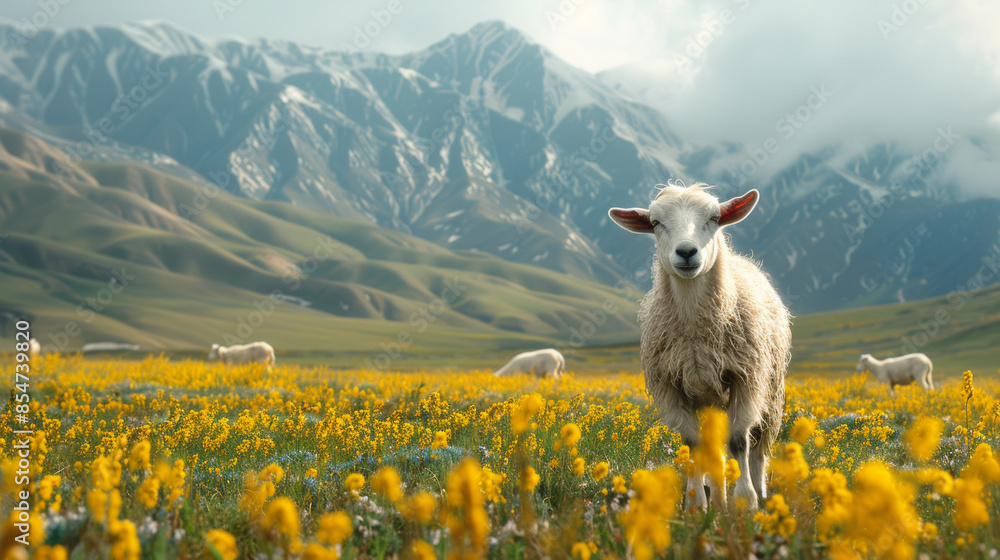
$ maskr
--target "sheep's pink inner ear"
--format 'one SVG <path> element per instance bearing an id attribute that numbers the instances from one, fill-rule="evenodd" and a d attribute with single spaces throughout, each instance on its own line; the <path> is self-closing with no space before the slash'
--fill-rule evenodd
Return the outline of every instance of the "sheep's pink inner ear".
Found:
<path id="1" fill-rule="evenodd" d="M 642 208 L 633 208 L 629 209 L 615 208 L 609 209 L 609 215 L 618 225 L 627 230 L 636 233 L 653 233 L 654 228 L 649 218 L 649 210 Z"/>
<path id="2" fill-rule="evenodd" d="M 734 198 L 725 202 L 720 205 L 721 216 L 718 222 L 720 226 L 729 225 L 743 220 L 753 209 L 757 202 L 759 194 L 757 190 L 754 189 L 741 196 Z"/>

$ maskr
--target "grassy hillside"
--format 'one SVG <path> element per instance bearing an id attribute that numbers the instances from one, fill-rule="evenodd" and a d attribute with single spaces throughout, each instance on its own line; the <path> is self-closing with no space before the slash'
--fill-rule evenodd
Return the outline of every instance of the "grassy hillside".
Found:
<path id="1" fill-rule="evenodd" d="M 995 286 L 971 292 L 956 292 L 948 296 L 900 304 L 817 314 L 796 318 L 793 328 L 793 372 L 832 375 L 846 375 L 854 371 L 860 354 L 869 353 L 879 358 L 917 351 L 927 354 L 935 364 L 934 377 L 938 379 L 960 376 L 967 369 L 992 378 L 1000 367 L 1000 286 Z"/>
<path id="2" fill-rule="evenodd" d="M 564 342 L 606 304 L 614 308 L 585 343 L 598 344 L 635 338 L 635 296 L 540 268 L 515 264 L 478 252 L 452 251 L 414 237 L 365 223 L 322 215 L 282 203 L 256 202 L 229 196 L 135 165 L 101 163 L 73 164 L 62 153 L 27 135 L 0 129 L 0 311 L 0 338 L 10 340 L 14 318 L 30 317 L 37 339 L 54 349 L 73 350 L 93 341 L 134 342 L 149 350 L 206 348 L 212 342 L 265 339 L 283 351 L 348 352 L 356 356 L 378 355 L 396 339 L 414 353 L 533 346 Z"/>

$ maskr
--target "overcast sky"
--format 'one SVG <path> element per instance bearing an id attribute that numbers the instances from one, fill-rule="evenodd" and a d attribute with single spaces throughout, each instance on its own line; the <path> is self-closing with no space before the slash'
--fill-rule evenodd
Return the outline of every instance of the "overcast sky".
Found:
<path id="1" fill-rule="evenodd" d="M 737 140 L 754 145 L 774 136 L 783 141 L 781 119 L 810 101 L 818 107 L 788 141 L 802 150 L 854 138 L 901 141 L 917 148 L 931 145 L 939 127 L 950 127 L 965 137 L 1000 144 L 1000 0 L 515 0 L 488 2 L 461 0 L 389 0 L 342 2 L 318 0 L 172 0 L 68 0 L 48 25 L 58 27 L 161 19 L 208 38 L 232 36 L 286 39 L 332 49 L 354 43 L 359 29 L 378 29 L 366 49 L 394 53 L 417 50 L 484 20 L 500 18 L 574 65 L 595 73 L 611 69 L 609 79 L 624 80 L 634 94 L 665 111 L 682 137 L 697 141 Z M 45 0 L 2 0 L 0 15 L 16 21 L 37 16 Z M 984 165 L 984 177 L 999 176 L 996 161 L 969 161 L 968 165 Z M 809 97 L 815 88 L 831 93 L 823 103 Z M 397 15 L 387 12 L 398 4 Z"/>

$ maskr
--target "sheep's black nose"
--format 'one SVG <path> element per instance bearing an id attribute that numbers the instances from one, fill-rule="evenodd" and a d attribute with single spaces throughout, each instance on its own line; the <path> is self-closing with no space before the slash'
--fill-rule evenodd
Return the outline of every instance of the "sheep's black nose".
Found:
<path id="1" fill-rule="evenodd" d="M 676 254 L 681 257 L 687 260 L 694 256 L 697 252 L 697 248 L 692 245 L 680 245 L 676 250 Z"/>

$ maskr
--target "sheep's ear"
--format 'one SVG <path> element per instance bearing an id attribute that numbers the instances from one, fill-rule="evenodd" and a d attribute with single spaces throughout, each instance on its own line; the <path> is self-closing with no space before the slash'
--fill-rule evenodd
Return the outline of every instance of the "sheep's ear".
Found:
<path id="1" fill-rule="evenodd" d="M 615 208 L 609 209 L 609 215 L 613 221 L 623 228 L 634 233 L 653 233 L 654 228 L 649 217 L 649 210 L 642 208 L 633 208 L 629 209 Z"/>
<path id="2" fill-rule="evenodd" d="M 718 222 L 719 226 L 731 225 L 740 221 L 747 217 L 754 208 L 759 198 L 759 193 L 755 188 L 743 195 L 732 199 L 725 202 L 720 205 L 721 216 Z"/>

